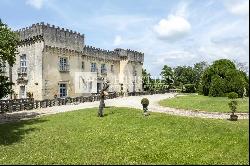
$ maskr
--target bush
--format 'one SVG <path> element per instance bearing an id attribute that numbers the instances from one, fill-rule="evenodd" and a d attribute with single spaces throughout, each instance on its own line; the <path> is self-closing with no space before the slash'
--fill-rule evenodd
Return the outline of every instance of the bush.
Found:
<path id="1" fill-rule="evenodd" d="M 196 91 L 195 84 L 185 84 L 184 87 L 184 92 L 187 93 L 195 93 Z"/>
<path id="2" fill-rule="evenodd" d="M 234 92 L 230 92 L 229 94 L 228 92 L 228 98 L 230 99 L 234 99 L 238 98 L 238 94 Z"/>
<path id="3" fill-rule="evenodd" d="M 147 105 L 148 107 L 149 103 L 149 100 L 147 98 L 143 98 L 141 101 L 142 106 L 143 105 Z"/>

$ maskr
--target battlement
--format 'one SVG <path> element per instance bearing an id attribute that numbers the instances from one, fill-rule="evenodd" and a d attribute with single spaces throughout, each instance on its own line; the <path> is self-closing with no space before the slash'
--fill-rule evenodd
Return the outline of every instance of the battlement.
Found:
<path id="1" fill-rule="evenodd" d="M 119 48 L 117 48 L 113 50 L 118 53 L 120 57 L 127 59 L 131 61 L 142 62 L 144 61 L 144 53 L 143 53 L 136 51 L 128 49 L 127 50 Z"/>
<path id="2" fill-rule="evenodd" d="M 42 21 L 41 23 L 33 24 L 31 26 L 15 31 L 19 34 L 21 41 L 25 41 L 26 40 L 34 37 L 35 36 L 43 36 L 44 41 L 46 45 L 65 48 L 79 50 L 77 51 L 82 51 L 84 46 L 84 34 L 77 33 L 76 31 L 68 30 L 70 29 L 61 28 L 57 26 L 48 24 L 44 24 Z"/>
<path id="3" fill-rule="evenodd" d="M 91 46 L 89 46 L 88 45 L 84 47 L 84 51 L 90 53 L 104 54 L 110 56 L 117 56 L 118 58 L 119 54 L 117 52 L 113 51 L 105 50 L 100 48 L 96 48 Z"/>
<path id="4" fill-rule="evenodd" d="M 128 49 L 126 50 L 119 48 L 114 49 L 114 51 L 105 50 L 100 48 L 96 48 L 91 46 L 85 46 L 84 49 L 84 53 L 88 55 L 95 55 L 104 57 L 106 59 L 113 59 L 118 60 L 127 59 L 131 61 L 143 62 L 144 56 L 144 54 L 140 52 L 135 51 Z"/>
<path id="5" fill-rule="evenodd" d="M 27 44 L 31 44 L 38 41 L 43 41 L 44 43 L 47 47 L 64 49 L 73 50 L 84 53 L 86 55 L 96 57 L 103 59 L 118 60 L 126 60 L 143 63 L 144 58 L 144 54 L 140 52 L 128 49 L 127 50 L 119 48 L 114 49 L 113 51 L 105 50 L 100 48 L 96 48 L 91 46 L 85 46 L 84 41 L 84 35 L 68 29 L 58 27 L 58 26 L 48 24 L 44 24 L 44 22 L 40 22 L 42 23 L 33 24 L 30 26 L 16 31 L 19 35 L 21 40 L 20 44 L 23 45 Z"/>

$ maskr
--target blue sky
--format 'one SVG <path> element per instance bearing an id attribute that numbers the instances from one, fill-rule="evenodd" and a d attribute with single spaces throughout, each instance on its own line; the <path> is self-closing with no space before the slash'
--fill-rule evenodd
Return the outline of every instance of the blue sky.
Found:
<path id="1" fill-rule="evenodd" d="M 249 67 L 249 0 L 125 0 L 23 0 L 0 0 L 0 18 L 14 30 L 29 26 L 34 23 L 43 22 L 70 29 L 75 30 L 86 35 L 85 44 L 105 49 L 113 50 L 115 48 L 129 48 L 146 53 L 144 67 L 154 75 L 158 75 L 164 64 L 174 67 L 180 65 L 192 65 L 197 62 L 204 60 L 210 62 L 217 59 L 223 58 L 227 58 L 245 63 Z"/>

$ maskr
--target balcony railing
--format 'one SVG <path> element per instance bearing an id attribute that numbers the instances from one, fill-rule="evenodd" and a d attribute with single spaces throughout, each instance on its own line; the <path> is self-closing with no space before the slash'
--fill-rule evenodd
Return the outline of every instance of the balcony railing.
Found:
<path id="1" fill-rule="evenodd" d="M 26 74 L 27 74 L 27 67 L 19 67 L 17 71 L 18 74 L 23 74 L 21 75 Z"/>

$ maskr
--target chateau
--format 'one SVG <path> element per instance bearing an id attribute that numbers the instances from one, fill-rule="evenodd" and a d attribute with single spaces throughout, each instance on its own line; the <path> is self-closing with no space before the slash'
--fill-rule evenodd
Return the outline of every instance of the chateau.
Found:
<path id="1" fill-rule="evenodd" d="M 14 84 L 13 87 L 16 98 L 26 98 L 27 94 L 31 94 L 35 100 L 53 99 L 55 97 L 76 97 L 85 95 L 88 93 L 97 93 L 102 87 L 106 79 L 110 82 L 110 86 L 108 90 L 111 92 L 127 92 L 142 91 L 142 80 L 140 79 L 142 75 L 142 67 L 144 58 L 144 54 L 136 51 L 117 48 L 112 51 L 106 50 L 85 45 L 85 36 L 67 29 L 56 27 L 53 25 L 41 23 L 37 23 L 29 27 L 16 31 L 19 35 L 21 41 L 18 47 L 19 54 L 16 57 L 16 62 L 13 67 L 9 69 L 10 78 Z M 75 78 L 77 72 L 93 73 L 96 78 L 95 85 L 87 85 L 88 92 L 86 93 L 80 93 L 76 92 L 75 85 L 76 85 Z"/>

